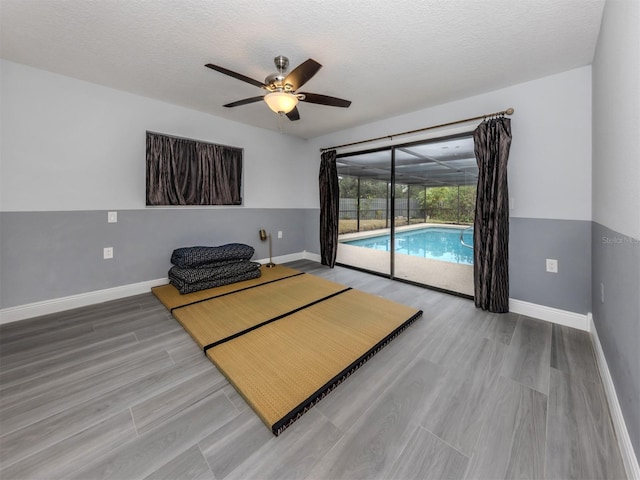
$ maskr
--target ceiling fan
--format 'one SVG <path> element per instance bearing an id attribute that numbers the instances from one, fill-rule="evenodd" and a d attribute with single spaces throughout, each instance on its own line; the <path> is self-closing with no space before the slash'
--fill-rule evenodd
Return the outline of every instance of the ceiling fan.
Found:
<path id="1" fill-rule="evenodd" d="M 278 56 L 273 59 L 278 72 L 267 76 L 264 83 L 214 64 L 205 64 L 206 67 L 263 89 L 267 91 L 265 95 L 252 97 L 230 103 L 223 106 L 229 108 L 248 104 L 264 100 L 272 111 L 281 115 L 285 115 L 292 121 L 299 120 L 300 116 L 297 107 L 298 101 L 323 105 L 346 108 L 350 106 L 351 101 L 325 95 L 306 92 L 296 92 L 300 88 L 318 72 L 322 65 L 312 59 L 307 60 L 285 75 L 289 65 L 288 57 Z"/>

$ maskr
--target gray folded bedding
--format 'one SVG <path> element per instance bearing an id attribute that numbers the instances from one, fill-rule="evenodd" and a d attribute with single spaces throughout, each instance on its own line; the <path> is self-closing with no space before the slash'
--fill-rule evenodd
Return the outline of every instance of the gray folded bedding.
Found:
<path id="1" fill-rule="evenodd" d="M 242 260 L 250 260 L 254 253 L 254 248 L 248 245 L 239 243 L 231 243 L 229 244 L 212 247 L 203 246 L 183 247 L 174 250 L 171 257 L 171 263 L 178 267 L 185 268 L 194 268 L 205 267 L 218 264 L 224 262 Z"/>
<path id="2" fill-rule="evenodd" d="M 225 261 L 221 265 L 204 268 L 183 268 L 175 266 L 170 269 L 168 275 L 170 283 L 176 287 L 182 294 L 189 293 L 205 289 L 259 277 L 261 274 L 259 263 L 246 260 L 239 260 L 231 263 Z"/>

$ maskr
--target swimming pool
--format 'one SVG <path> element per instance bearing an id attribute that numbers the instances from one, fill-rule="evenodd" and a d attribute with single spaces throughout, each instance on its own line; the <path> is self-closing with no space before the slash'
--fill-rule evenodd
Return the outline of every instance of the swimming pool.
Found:
<path id="1" fill-rule="evenodd" d="M 396 241 L 395 252 L 417 257 L 434 259 L 459 264 L 473 265 L 473 250 L 461 244 L 460 239 L 460 228 L 427 227 L 419 229 L 396 232 L 395 237 Z M 341 242 L 346 244 L 390 252 L 390 234 L 384 234 L 377 236 L 345 241 Z M 463 240 L 468 245 L 473 245 L 473 229 L 466 229 L 463 234 Z"/>

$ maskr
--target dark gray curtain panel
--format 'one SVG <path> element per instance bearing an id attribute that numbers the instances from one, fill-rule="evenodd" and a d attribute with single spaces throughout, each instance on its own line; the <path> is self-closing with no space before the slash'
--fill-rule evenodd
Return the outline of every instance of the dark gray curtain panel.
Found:
<path id="1" fill-rule="evenodd" d="M 242 150 L 241 149 L 147 132 L 146 143 L 146 205 L 241 205 Z"/>
<path id="2" fill-rule="evenodd" d="M 474 225 L 474 294 L 476 307 L 493 312 L 509 312 L 509 281 L 508 262 L 509 216 L 507 173 L 507 166 L 511 141 L 511 132 L 510 119 L 500 117 L 483 121 L 474 132 L 474 149 L 479 171 L 478 178 Z"/>
<path id="3" fill-rule="evenodd" d="M 339 199 L 339 188 L 336 161 L 336 150 L 322 152 L 319 178 L 320 200 L 320 232 L 321 264 L 330 266 L 332 269 L 335 265 L 338 243 Z"/>

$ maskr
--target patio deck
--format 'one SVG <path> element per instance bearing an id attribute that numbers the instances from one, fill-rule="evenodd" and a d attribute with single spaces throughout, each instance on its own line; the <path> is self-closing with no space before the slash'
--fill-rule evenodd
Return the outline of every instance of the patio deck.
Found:
<path id="1" fill-rule="evenodd" d="M 474 292 L 473 283 L 473 266 L 395 253 L 395 277 L 406 280 L 466 295 L 473 296 Z M 368 248 L 339 243 L 336 262 L 346 265 L 373 271 L 378 273 L 389 274 L 390 266 L 390 253 Z M 339 241 L 351 240 L 370 237 L 388 233 L 389 228 L 369 231 L 339 235 Z M 397 227 L 395 232 L 430 227 L 453 227 L 453 225 L 424 223 L 401 227 Z"/>

